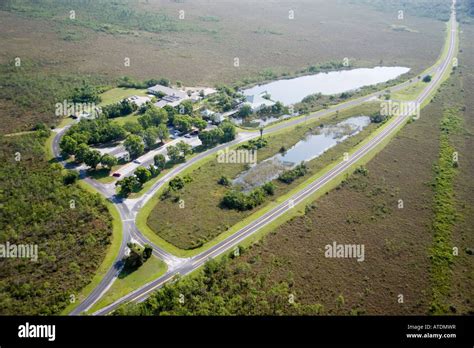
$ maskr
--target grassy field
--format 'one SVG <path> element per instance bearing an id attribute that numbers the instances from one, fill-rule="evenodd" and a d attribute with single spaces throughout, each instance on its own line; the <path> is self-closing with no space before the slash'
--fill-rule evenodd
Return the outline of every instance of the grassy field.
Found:
<path id="1" fill-rule="evenodd" d="M 192 249 L 200 246 L 218 235 L 259 209 L 260 207 L 244 212 L 223 209 L 218 206 L 227 188 L 217 183 L 222 174 L 229 178 L 233 178 L 246 169 L 244 164 L 219 164 L 216 158 L 199 166 L 192 171 L 186 172 L 192 179 L 179 194 L 185 205 L 184 209 L 171 199 L 162 200 L 158 202 L 150 214 L 147 221 L 149 227 L 162 238 L 182 249 Z M 310 128 L 319 126 L 321 124 L 336 123 L 343 119 L 353 115 L 359 115 L 370 114 L 377 111 L 377 105 L 369 104 L 327 118 L 319 121 L 312 121 L 306 125 L 297 127 L 292 130 L 280 132 L 266 137 L 269 142 L 268 146 L 258 151 L 258 162 L 262 161 L 278 152 L 282 146 L 288 149 L 302 138 Z M 323 155 L 309 163 L 310 173 L 316 173 L 366 137 L 374 129 L 375 125 L 370 125 L 364 131 L 331 149 Z M 275 180 L 276 190 L 272 200 L 286 193 L 304 180 L 304 176 L 290 185 L 281 183 Z"/>
<path id="2" fill-rule="evenodd" d="M 99 106 L 102 106 L 110 104 L 119 102 L 124 99 L 128 97 L 135 96 L 147 96 L 147 89 L 143 89 L 127 88 L 119 87 L 108 90 L 100 95 L 102 100 Z"/>
<path id="3" fill-rule="evenodd" d="M 142 79 L 163 76 L 175 81 L 179 80 L 189 85 L 234 82 L 268 71 L 280 74 L 298 71 L 311 65 L 349 57 L 356 66 L 395 65 L 411 66 L 415 71 L 420 71 L 435 60 L 442 43 L 441 22 L 431 19 L 410 16 L 402 23 L 414 31 L 393 31 L 390 26 L 401 24 L 392 13 L 376 11 L 373 7 L 346 2 L 342 3 L 304 0 L 292 5 L 295 15 L 295 20 L 288 20 L 288 5 L 282 1 L 255 4 L 252 0 L 210 3 L 204 0 L 189 2 L 152 1 L 134 3 L 133 15 L 146 12 L 150 17 L 166 15 L 166 22 L 181 27 L 176 30 L 164 30 L 160 32 L 150 32 L 147 25 L 130 28 L 128 22 L 115 20 L 123 8 L 121 1 L 104 7 L 103 13 L 95 13 L 87 8 L 100 6 L 93 3 L 85 3 L 76 9 L 77 18 L 76 22 L 64 18 L 70 9 L 66 3 L 67 11 L 57 15 L 64 5 L 53 10 L 21 12 L 14 8 L 7 11 L 0 11 L 1 26 L 10 30 L 2 30 L 0 35 L 4 49 L 0 54 L 0 62 L 9 63 L 16 57 L 54 63 L 56 70 L 73 71 L 83 74 L 99 74 L 114 78 L 127 75 Z M 240 57 L 240 68 L 234 68 L 233 61 L 235 57 Z M 184 10 L 186 15 L 183 20 L 177 20 L 179 10 Z M 124 66 L 124 57 L 130 58 L 130 66 Z M 28 1 L 33 10 L 41 6 Z M 76 38 L 70 39 L 69 33 L 77 32 Z M 339 18 L 351 18 L 342 23 Z M 49 47 L 43 50 L 31 47 Z"/>
<path id="4" fill-rule="evenodd" d="M 106 292 L 101 299 L 92 306 L 88 313 L 92 313 L 122 297 L 143 285 L 157 278 L 161 275 L 165 273 L 167 268 L 165 263 L 157 258 L 153 256 L 148 260 L 137 270 L 129 274 L 125 274 L 122 272 L 112 285 Z"/>

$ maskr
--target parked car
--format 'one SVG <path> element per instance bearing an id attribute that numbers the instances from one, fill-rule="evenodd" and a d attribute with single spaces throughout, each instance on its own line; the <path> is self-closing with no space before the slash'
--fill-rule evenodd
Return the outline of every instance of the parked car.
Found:
<path id="1" fill-rule="evenodd" d="M 119 177 L 122 175 L 120 173 L 116 172 L 115 174 L 114 172 L 112 176 L 115 177 Z"/>
<path id="2" fill-rule="evenodd" d="M 191 138 L 191 135 L 189 134 L 184 135 L 185 138 Z"/>
<path id="3" fill-rule="evenodd" d="M 142 163 L 137 159 L 133 161 L 133 163 L 140 164 Z"/>

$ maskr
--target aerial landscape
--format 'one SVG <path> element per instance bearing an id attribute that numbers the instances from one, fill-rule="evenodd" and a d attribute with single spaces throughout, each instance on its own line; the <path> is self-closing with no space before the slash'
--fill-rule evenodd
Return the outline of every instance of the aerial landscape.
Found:
<path id="1" fill-rule="evenodd" d="M 474 83 L 474 0 L 273 0 L 114 0 L 1 0 L 0 11 L 0 316 L 15 319 L 15 339 L 47 337 L 54 342 L 54 331 L 39 333 L 23 319 L 79 316 L 117 318 L 198 317 L 358 317 L 444 318 L 447 325 L 452 318 L 471 318 L 474 313 Z M 464 337 L 460 325 L 453 331 L 426 331 L 427 337 L 453 343 Z M 414 332 L 407 320 L 406 337 Z"/>

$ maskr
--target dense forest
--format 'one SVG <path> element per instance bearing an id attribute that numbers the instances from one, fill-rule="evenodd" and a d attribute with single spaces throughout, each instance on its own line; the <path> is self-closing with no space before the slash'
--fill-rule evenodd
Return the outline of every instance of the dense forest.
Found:
<path id="1" fill-rule="evenodd" d="M 49 132 L 45 129 L 32 133 L 0 138 L 0 207 L 0 245 L 10 244 L 37 245 L 38 251 L 38 261 L 22 258 L 1 258 L 0 263 L 0 315 L 16 315 L 21 314 L 38 315 L 57 314 L 69 304 L 83 287 L 89 283 L 97 270 L 110 243 L 111 233 L 111 218 L 99 195 L 87 193 L 74 184 L 69 184 L 59 164 L 51 164 L 44 160 L 44 142 Z"/>

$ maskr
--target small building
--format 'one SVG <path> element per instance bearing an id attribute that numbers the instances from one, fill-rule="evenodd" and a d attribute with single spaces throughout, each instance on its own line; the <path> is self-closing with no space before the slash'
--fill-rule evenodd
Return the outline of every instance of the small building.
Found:
<path id="1" fill-rule="evenodd" d="M 147 102 L 151 101 L 151 99 L 150 97 L 142 96 L 132 96 L 128 98 L 127 99 L 127 100 L 135 104 L 139 107 L 146 103 Z"/>
<path id="2" fill-rule="evenodd" d="M 166 97 L 170 97 L 174 99 L 187 99 L 188 97 L 187 93 L 183 91 L 169 87 L 161 85 L 157 85 L 150 87 L 147 89 L 148 93 L 159 96 L 163 95 Z"/>
<path id="3" fill-rule="evenodd" d="M 207 109 L 203 109 L 205 110 L 201 111 L 201 116 L 206 118 L 210 118 L 211 116 L 215 114 L 215 112 L 211 110 Z"/>
<path id="4" fill-rule="evenodd" d="M 250 95 L 246 96 L 246 101 L 241 105 L 249 105 L 254 113 L 266 107 L 270 107 L 276 104 L 275 102 L 263 97 L 268 94 L 266 92 L 262 92 L 262 93 L 255 95 Z"/>

